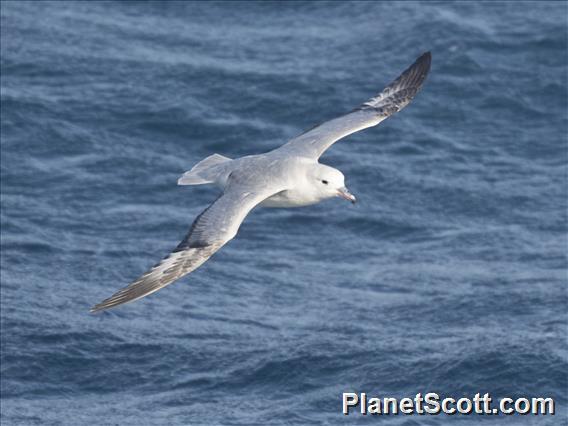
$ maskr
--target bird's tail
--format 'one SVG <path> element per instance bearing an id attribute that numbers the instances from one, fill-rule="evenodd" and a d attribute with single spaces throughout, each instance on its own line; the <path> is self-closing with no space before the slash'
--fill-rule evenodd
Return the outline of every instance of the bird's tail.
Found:
<path id="1" fill-rule="evenodd" d="M 178 185 L 198 185 L 212 183 L 216 182 L 219 176 L 222 172 L 218 166 L 233 160 L 219 154 L 214 154 L 209 156 L 195 165 L 192 169 L 184 173 L 178 180 Z"/>

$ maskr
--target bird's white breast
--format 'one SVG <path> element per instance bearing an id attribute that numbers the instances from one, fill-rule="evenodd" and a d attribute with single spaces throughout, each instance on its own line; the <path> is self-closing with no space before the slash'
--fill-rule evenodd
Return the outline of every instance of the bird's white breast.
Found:
<path id="1" fill-rule="evenodd" d="M 321 201 L 321 197 L 316 197 L 310 192 L 298 190 L 286 190 L 278 193 L 258 204 L 263 207 L 282 208 L 300 207 L 315 204 Z"/>

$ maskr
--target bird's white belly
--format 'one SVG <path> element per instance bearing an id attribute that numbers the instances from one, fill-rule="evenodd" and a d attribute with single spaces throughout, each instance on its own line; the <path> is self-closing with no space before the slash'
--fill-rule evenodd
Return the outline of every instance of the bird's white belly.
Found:
<path id="1" fill-rule="evenodd" d="M 260 206 L 264 207 L 285 208 L 306 206 L 318 203 L 322 199 L 318 198 L 315 198 L 312 194 L 294 190 L 284 190 L 268 198 L 259 204 Z"/>

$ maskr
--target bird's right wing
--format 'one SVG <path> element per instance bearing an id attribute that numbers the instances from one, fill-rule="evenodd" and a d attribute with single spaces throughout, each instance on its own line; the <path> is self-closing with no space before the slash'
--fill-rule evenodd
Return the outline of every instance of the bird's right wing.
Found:
<path id="1" fill-rule="evenodd" d="M 317 159 L 335 142 L 355 132 L 377 125 L 409 104 L 421 88 L 430 69 L 431 61 L 431 55 L 429 51 L 421 56 L 395 80 L 376 96 L 369 99 L 353 111 L 349 113 L 323 123 L 301 134 L 282 146 L 277 150 L 310 158 Z"/>
<path id="2" fill-rule="evenodd" d="M 283 189 L 266 186 L 240 184 L 230 179 L 225 192 L 196 218 L 184 240 L 167 256 L 147 272 L 129 285 L 93 307 L 91 313 L 104 310 L 139 299 L 159 290 L 198 268 L 216 252 L 236 235 L 243 220 L 254 207 L 265 199 Z"/>

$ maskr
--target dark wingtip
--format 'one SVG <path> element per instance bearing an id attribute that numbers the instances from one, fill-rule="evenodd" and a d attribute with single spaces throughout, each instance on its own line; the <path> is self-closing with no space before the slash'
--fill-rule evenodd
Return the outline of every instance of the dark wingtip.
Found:
<path id="1" fill-rule="evenodd" d="M 414 64 L 409 68 L 413 68 L 415 66 L 419 67 L 422 71 L 422 72 L 427 74 L 429 72 L 431 64 L 432 56 L 431 51 L 427 51 L 418 57 Z"/>
<path id="2" fill-rule="evenodd" d="M 89 313 L 92 314 L 96 314 L 105 309 L 98 306 L 100 305 L 95 305 L 89 309 Z"/>
<path id="3" fill-rule="evenodd" d="M 407 105 L 420 90 L 430 70 L 431 62 L 431 52 L 427 51 L 422 54 L 418 58 L 378 95 L 370 99 L 356 109 L 374 109 L 385 118 L 399 111 Z"/>
<path id="4" fill-rule="evenodd" d="M 418 91 L 421 87 L 430 71 L 432 54 L 429 50 L 418 57 L 412 65 L 406 69 L 392 85 L 402 84 L 403 85 L 413 87 Z"/>

